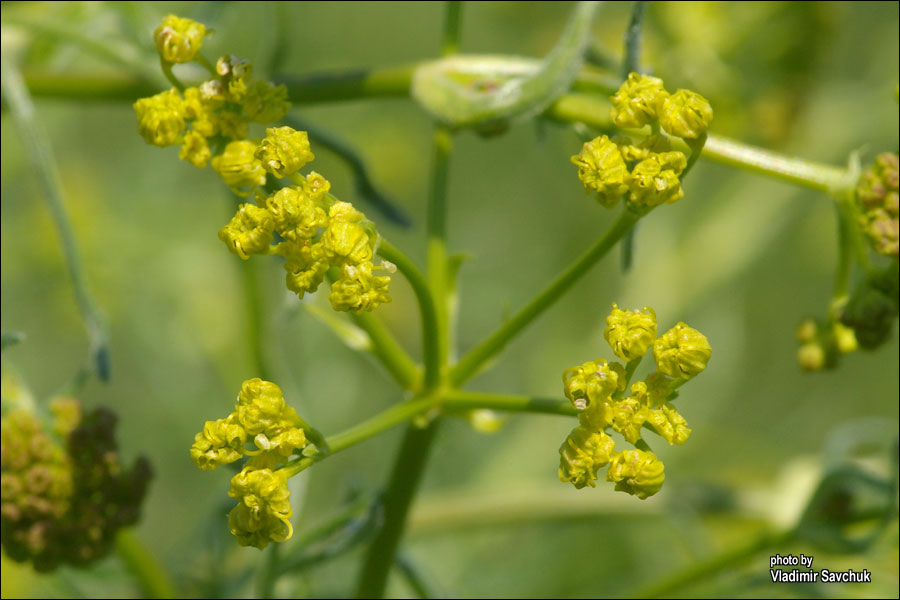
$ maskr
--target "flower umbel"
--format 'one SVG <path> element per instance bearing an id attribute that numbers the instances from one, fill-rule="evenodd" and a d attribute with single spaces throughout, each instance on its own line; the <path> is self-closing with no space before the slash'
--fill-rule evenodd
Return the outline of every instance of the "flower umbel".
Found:
<path id="1" fill-rule="evenodd" d="M 656 339 L 657 324 L 655 312 L 647 307 L 640 310 L 622 310 L 614 303 L 604 335 L 616 355 L 629 363 L 627 367 L 600 359 L 566 370 L 563 375 L 564 392 L 579 412 L 579 426 L 573 429 L 560 449 L 560 481 L 570 482 L 577 488 L 594 487 L 599 468 L 608 465 L 607 480 L 616 483 L 615 489 L 644 499 L 658 492 L 665 480 L 664 465 L 648 448 L 642 437 L 642 429 L 646 428 L 656 433 L 670 444 L 681 445 L 690 437 L 691 429 L 672 403 L 679 394 L 675 389 L 703 370 L 709 358 L 709 344 L 703 335 L 682 323 Z M 662 358 L 657 357 L 658 371 L 648 376 L 645 381 L 630 382 L 634 369 L 652 345 L 655 354 L 659 345 Z M 616 431 L 637 449 L 615 452 L 613 439 L 605 431 L 610 429 Z M 631 396 L 624 396 L 630 383 Z"/>
<path id="2" fill-rule="evenodd" d="M 196 435 L 189 453 L 200 469 L 209 470 L 235 461 L 245 456 L 250 457 L 240 473 L 233 477 L 229 495 L 240 502 L 229 514 L 229 527 L 241 545 L 263 548 L 271 541 L 279 542 L 291 538 L 292 528 L 289 520 L 292 514 L 286 482 L 289 474 L 282 468 L 292 458 L 301 454 L 308 444 L 304 422 L 292 407 L 286 404 L 281 389 L 274 383 L 255 378 L 243 383 L 233 412 L 223 419 L 207 421 L 202 431 Z M 246 447 L 251 440 L 255 448 Z"/>

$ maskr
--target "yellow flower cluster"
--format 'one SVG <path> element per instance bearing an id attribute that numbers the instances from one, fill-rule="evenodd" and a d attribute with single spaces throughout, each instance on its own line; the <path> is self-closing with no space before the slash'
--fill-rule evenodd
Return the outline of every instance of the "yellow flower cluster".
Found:
<path id="1" fill-rule="evenodd" d="M 656 316 L 651 308 L 624 312 L 614 304 L 603 334 L 616 355 L 626 361 L 627 365 L 599 359 L 566 370 L 563 374 L 564 391 L 566 396 L 580 412 L 578 426 L 572 430 L 560 449 L 559 478 L 579 488 L 594 486 L 600 468 L 609 465 L 606 478 L 617 485 L 615 489 L 644 499 L 658 492 L 665 480 L 664 465 L 644 444 L 641 431 L 646 426 L 671 444 L 682 445 L 692 433 L 685 420 L 672 404 L 678 387 L 704 370 L 712 352 L 704 335 L 681 322 L 658 338 Z M 642 381 L 629 384 L 632 373 L 652 345 L 657 370 Z M 615 452 L 615 443 L 607 429 L 617 432 L 637 448 Z M 631 394 L 625 397 L 626 387 Z"/>
<path id="2" fill-rule="evenodd" d="M 314 159 L 307 133 L 287 127 L 269 127 L 263 139 L 248 139 L 250 122 L 269 123 L 282 119 L 290 108 L 285 87 L 251 79 L 252 64 L 234 56 L 224 56 L 215 64 L 215 78 L 180 92 L 174 88 L 134 103 L 140 133 L 148 143 L 160 146 L 181 145 L 180 158 L 201 169 L 209 163 L 235 193 L 254 200 L 240 205 L 234 217 L 218 233 L 230 251 L 247 260 L 251 254 L 278 254 L 285 258 L 286 286 L 301 297 L 316 290 L 331 269 L 333 282 L 329 298 L 335 311 L 368 312 L 389 301 L 391 263 L 374 264 L 373 259 L 379 237 L 372 223 L 349 203 L 339 202 L 329 194 L 330 183 L 315 171 L 304 177 L 299 171 Z M 207 28 L 196 22 L 169 15 L 154 34 L 162 61 L 170 64 L 196 60 L 207 65 L 198 54 Z M 262 188 L 286 177 L 294 184 L 266 194 Z M 225 422 L 209 435 L 226 434 Z"/>
<path id="3" fill-rule="evenodd" d="M 213 148 L 232 140 L 244 140 L 248 137 L 250 121 L 266 125 L 282 119 L 290 109 L 285 86 L 277 86 L 266 80 L 252 80 L 252 64 L 234 56 L 222 56 L 215 65 L 215 77 L 197 86 L 184 89 L 183 94 L 174 88 L 147 98 L 139 99 L 134 105 L 140 133 L 148 143 L 162 147 L 180 144 L 180 158 L 199 168 L 204 168 L 212 158 Z M 153 34 L 161 59 L 168 64 L 196 61 L 206 64 L 199 55 L 203 38 L 208 32 L 205 25 L 169 14 Z M 253 186 L 264 183 L 264 176 L 253 180 Z M 244 187 L 233 185 L 223 172 L 223 178 L 233 187 Z"/>
<path id="4" fill-rule="evenodd" d="M 349 203 L 337 201 L 329 192 L 331 183 L 314 171 L 304 178 L 295 172 L 312 157 L 305 133 L 282 127 L 267 130 L 267 136 L 261 143 L 231 142 L 220 162 L 213 165 L 233 185 L 251 184 L 255 177 L 265 178 L 265 173 L 281 172 L 292 178 L 296 185 L 279 189 L 268 196 L 258 190 L 255 195 L 257 204 L 243 203 L 231 221 L 220 230 L 219 237 L 232 252 L 246 260 L 252 254 L 279 254 L 285 258 L 286 286 L 301 298 L 307 293 L 314 293 L 332 267 L 336 273 L 329 298 L 334 310 L 359 312 L 370 311 L 392 299 L 389 294 L 390 276 L 379 271 L 393 271 L 393 265 L 386 263 L 376 266 L 373 261 L 378 235 L 372 223 Z M 280 241 L 274 244 L 276 233 Z"/>
<path id="5" fill-rule="evenodd" d="M 286 404 L 281 389 L 274 383 L 255 378 L 244 382 L 233 412 L 223 419 L 206 422 L 202 431 L 196 435 L 189 454 L 200 469 L 209 470 L 236 461 L 245 455 L 250 457 L 243 469 L 232 479 L 229 496 L 238 500 L 238 504 L 229 514 L 229 527 L 241 545 L 263 548 L 271 541 L 284 541 L 293 535 L 290 519 L 292 515 L 285 471 L 278 469 L 292 456 L 303 450 L 308 444 L 303 421 L 292 407 Z M 247 448 L 246 443 L 252 440 L 255 449 Z"/>
<path id="6" fill-rule="evenodd" d="M 579 168 L 578 176 L 588 192 L 596 191 L 598 201 L 607 208 L 613 208 L 623 196 L 627 195 L 629 208 L 643 214 L 660 204 L 677 202 L 684 196 L 679 177 L 688 165 L 684 153 L 673 150 L 668 137 L 660 133 L 660 128 L 670 135 L 692 142 L 704 138 L 712 117 L 712 108 L 702 96 L 687 90 L 680 90 L 671 95 L 664 89 L 662 79 L 632 73 L 612 98 L 611 118 L 618 127 L 637 128 L 650 125 L 653 133 L 638 144 L 623 136 L 609 137 L 604 135 L 585 143 L 580 154 L 571 157 L 571 161 Z"/>

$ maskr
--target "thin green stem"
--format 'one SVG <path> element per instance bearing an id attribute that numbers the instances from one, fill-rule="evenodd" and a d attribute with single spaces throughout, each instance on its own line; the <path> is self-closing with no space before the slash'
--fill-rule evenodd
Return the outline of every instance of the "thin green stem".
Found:
<path id="1" fill-rule="evenodd" d="M 479 409 L 488 409 L 509 412 L 520 412 L 540 414 L 549 414 L 565 416 L 577 416 L 579 412 L 567 399 L 533 397 L 524 395 L 510 395 L 454 390 L 443 392 L 441 399 L 441 407 L 447 412 L 462 412 Z"/>
<path id="2" fill-rule="evenodd" d="M 415 593 L 417 598 L 427 599 L 437 597 L 430 590 L 423 576 L 409 557 L 402 555 L 398 555 L 395 560 L 395 564 L 399 571 L 405 578 L 407 582 Z"/>
<path id="3" fill-rule="evenodd" d="M 438 356 L 425 358 L 425 363 L 438 367 L 430 371 L 426 368 L 425 379 L 426 389 L 430 389 L 437 385 L 442 375 L 440 371 L 446 365 L 448 353 L 448 307 L 446 302 L 447 294 L 448 261 L 447 244 L 447 189 L 449 165 L 449 158 L 452 148 L 452 137 L 449 129 L 443 126 L 437 126 L 434 133 L 434 150 L 427 218 L 427 273 L 429 286 L 432 295 L 436 300 L 436 341 L 433 346 L 425 349 L 426 352 L 436 351 Z"/>
<path id="4" fill-rule="evenodd" d="M 186 89 L 184 85 L 177 77 L 172 70 L 173 65 L 162 58 L 160 58 L 160 65 L 162 73 L 166 78 L 178 91 L 182 92 Z"/>
<path id="5" fill-rule="evenodd" d="M 48 136 L 36 119 L 33 104 L 19 72 L 2 56 L 0 62 L 3 95 L 10 108 L 13 122 L 23 142 L 31 164 L 34 169 L 58 233 L 81 317 L 88 334 L 91 357 L 97 375 L 103 380 L 109 380 L 109 358 L 106 326 L 89 290 L 73 231 L 64 205 L 64 189 Z"/>
<path id="6" fill-rule="evenodd" d="M 139 585 L 145 596 L 149 598 L 176 598 L 176 593 L 174 587 L 162 565 L 156 559 L 135 535 L 131 529 L 123 529 L 118 532 L 115 542 L 115 551 Z"/>
<path id="7" fill-rule="evenodd" d="M 273 376 L 266 356 L 265 343 L 266 334 L 264 322 L 263 295 L 259 282 L 261 267 L 258 261 L 250 260 L 241 261 L 242 278 L 246 319 L 245 328 L 245 338 L 248 342 L 250 349 L 250 356 L 255 376 L 268 381 L 272 380 Z"/>
<path id="8" fill-rule="evenodd" d="M 289 464 L 284 467 L 289 476 L 294 476 L 312 465 L 396 426 L 424 413 L 436 407 L 438 399 L 434 396 L 418 396 L 409 401 L 400 403 L 342 432 L 326 438 L 327 443 L 331 450 L 330 454 L 316 453 Z"/>
<path id="9" fill-rule="evenodd" d="M 410 390 L 418 388 L 420 377 L 419 369 L 409 355 L 399 344 L 394 336 L 376 316 L 370 313 L 362 313 L 358 314 L 350 313 L 351 318 L 358 327 L 367 333 L 371 342 L 370 352 L 386 369 L 394 379 L 403 389 Z"/>
<path id="10" fill-rule="evenodd" d="M 101 59 L 124 68 L 128 72 L 138 76 L 148 82 L 157 83 L 161 81 L 159 74 L 148 60 L 144 60 L 135 45 L 113 42 L 107 35 L 89 35 L 82 30 L 63 23 L 45 19 L 39 19 L 19 12 L 4 12 L 2 21 L 4 25 L 11 25 L 25 29 L 32 33 L 66 41 Z"/>
<path id="11" fill-rule="evenodd" d="M 381 257 L 396 265 L 399 272 L 403 274 L 412 288 L 418 302 L 421 316 L 422 340 L 425 373 L 439 374 L 441 368 L 440 359 L 441 352 L 439 345 L 441 341 L 438 334 L 439 328 L 437 307 L 429 285 L 425 278 L 412 261 L 402 252 L 383 238 L 377 252 Z M 425 386 L 430 386 L 427 380 Z"/>
<path id="12" fill-rule="evenodd" d="M 622 80 L 626 79 L 631 72 L 640 72 L 642 27 L 643 19 L 649 4 L 647 1 L 636 1 L 632 3 L 632 12 L 629 24 L 625 31 L 623 38 L 624 52 L 621 71 Z"/>
<path id="13" fill-rule="evenodd" d="M 598 241 L 560 275 L 546 288 L 495 331 L 463 357 L 450 372 L 449 379 L 451 385 L 457 387 L 474 375 L 486 362 L 498 354 L 515 337 L 526 327 L 552 305 L 582 277 L 633 227 L 640 217 L 628 210 L 624 210 Z"/>
<path id="14" fill-rule="evenodd" d="M 841 200 L 837 200 L 835 206 L 838 234 L 838 262 L 835 274 L 835 279 L 833 291 L 833 299 L 832 314 L 836 305 L 843 303 L 848 294 L 852 261 L 852 249 L 851 230 L 852 226 L 845 217 L 845 213 L 843 209 Z"/>
<path id="15" fill-rule="evenodd" d="M 781 548 L 792 541 L 796 535 L 794 529 L 786 532 L 765 534 L 743 546 L 736 547 L 706 561 L 693 565 L 669 578 L 665 579 L 639 591 L 631 597 L 636 598 L 657 598 L 670 595 L 675 591 L 680 590 L 707 579 L 731 567 L 736 566 L 750 558 L 769 549 Z"/>

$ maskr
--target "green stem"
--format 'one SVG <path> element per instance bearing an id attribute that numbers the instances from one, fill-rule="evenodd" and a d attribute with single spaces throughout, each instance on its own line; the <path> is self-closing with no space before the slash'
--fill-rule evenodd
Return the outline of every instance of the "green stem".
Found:
<path id="1" fill-rule="evenodd" d="M 510 412 L 522 412 L 540 414 L 549 414 L 567 416 L 577 416 L 579 412 L 567 399 L 533 397 L 522 395 L 509 395 L 453 390 L 442 393 L 441 400 L 441 406 L 446 412 L 468 411 L 478 409 L 489 409 Z"/>
<path id="2" fill-rule="evenodd" d="M 474 375 L 486 362 L 495 356 L 515 337 L 536 318 L 550 307 L 600 260 L 634 225 L 640 217 L 628 210 L 624 210 L 599 240 L 537 296 L 461 359 L 451 371 L 449 378 L 451 386 L 457 387 Z"/>
<path id="3" fill-rule="evenodd" d="M 115 542 L 115 550 L 129 572 L 134 576 L 145 596 L 149 598 L 176 598 L 174 587 L 163 567 L 135 535 L 131 529 L 123 529 L 118 532 Z"/>
<path id="4" fill-rule="evenodd" d="M 259 281 L 261 266 L 257 261 L 247 260 L 241 262 L 246 318 L 246 326 L 245 335 L 250 347 L 252 367 L 256 376 L 264 380 L 272 381 L 273 374 L 269 368 L 265 350 L 265 335 L 263 301 L 264 301 L 261 287 Z"/>
<path id="5" fill-rule="evenodd" d="M 137 76 L 149 83 L 157 83 L 161 81 L 158 73 L 149 61 L 144 60 L 135 46 L 122 43 L 113 43 L 106 35 L 98 34 L 91 35 L 85 33 L 80 29 L 65 24 L 42 19 L 37 19 L 24 14 L 20 11 L 16 13 L 4 13 L 2 21 L 4 25 L 11 25 L 23 28 L 32 33 L 66 41 L 101 59 L 124 68 L 128 72 Z"/>
<path id="6" fill-rule="evenodd" d="M 21 137 L 31 164 L 34 169 L 58 233 L 81 317 L 88 334 L 91 355 L 96 374 L 105 382 L 109 377 L 109 358 L 106 325 L 90 293 L 70 222 L 64 204 L 64 189 L 47 134 L 35 118 L 33 103 L 18 71 L 2 56 L 0 62 L 3 95 L 10 108 L 13 122 Z"/>
<path id="7" fill-rule="evenodd" d="M 434 593 L 431 592 L 423 577 L 409 557 L 402 555 L 398 555 L 395 560 L 395 564 L 399 571 L 405 578 L 417 598 L 427 599 L 437 597 Z"/>
<path id="8" fill-rule="evenodd" d="M 377 317 L 370 313 L 362 313 L 358 314 L 350 313 L 351 317 L 357 326 L 368 334 L 371 344 L 370 351 L 381 363 L 400 386 L 404 389 L 409 390 L 417 388 L 420 377 L 419 369 L 407 353 L 399 344 L 394 336 Z"/>
<path id="9" fill-rule="evenodd" d="M 160 63 L 161 71 L 168 81 L 180 92 L 184 92 L 185 86 L 175 75 L 172 70 L 172 64 L 166 61 L 161 56 Z"/>
<path id="10" fill-rule="evenodd" d="M 398 269 L 405 277 L 410 284 L 417 299 L 421 315 L 422 341 L 425 373 L 439 374 L 441 368 L 440 359 L 441 354 L 440 346 L 438 313 L 434 297 L 425 278 L 411 260 L 402 252 L 383 238 L 377 252 L 381 257 L 396 265 Z M 435 382 L 425 381 L 426 388 Z"/>
<path id="11" fill-rule="evenodd" d="M 795 531 L 791 530 L 786 532 L 765 534 L 746 545 L 729 550 L 711 559 L 692 566 L 668 578 L 641 590 L 631 597 L 636 598 L 656 598 L 670 595 L 674 592 L 705 580 L 727 569 L 738 565 L 748 559 L 768 549 L 778 549 L 791 542 L 795 536 Z"/>
<path id="12" fill-rule="evenodd" d="M 441 52 L 442 56 L 447 56 L 458 53 L 460 46 L 459 42 L 460 38 L 462 7 L 463 9 L 463 2 L 459 1 L 446 1 L 444 28 Z"/>
<path id="13" fill-rule="evenodd" d="M 427 273 L 429 286 L 432 295 L 436 300 L 436 342 L 431 346 L 425 348 L 425 352 L 437 352 L 437 356 L 425 357 L 426 364 L 432 364 L 434 368 L 430 372 L 426 367 L 425 380 L 425 389 L 431 389 L 437 385 L 442 375 L 440 371 L 446 363 L 448 352 L 448 313 L 446 304 L 448 263 L 447 248 L 447 188 L 450 152 L 452 148 L 452 139 L 450 131 L 446 127 L 437 126 L 434 133 L 434 150 L 427 218 Z"/>
<path id="14" fill-rule="evenodd" d="M 362 598 L 380 598 L 384 596 L 388 575 L 405 528 L 407 514 L 422 478 L 430 449 L 440 422 L 436 420 L 423 429 L 412 425 L 407 427 L 388 484 L 384 498 L 383 511 L 383 524 L 367 552 L 357 585 L 356 596 Z"/>
<path id="15" fill-rule="evenodd" d="M 847 170 L 777 153 L 747 145 L 730 139 L 709 135 L 703 150 L 703 156 L 713 162 L 738 168 L 809 188 L 829 192 L 846 186 Z"/>
<path id="16" fill-rule="evenodd" d="M 284 467 L 289 477 L 298 474 L 310 466 L 396 426 L 424 413 L 436 407 L 438 399 L 434 396 L 419 396 L 411 400 L 397 404 L 386 410 L 342 432 L 325 438 L 330 450 L 328 454 L 316 453 L 289 464 Z"/>
<path id="17" fill-rule="evenodd" d="M 643 1 L 636 1 L 632 3 L 632 12 L 629 24 L 624 34 L 624 57 L 622 63 L 621 75 L 623 82 L 631 72 L 640 72 L 641 43 L 642 24 L 649 2 Z"/>

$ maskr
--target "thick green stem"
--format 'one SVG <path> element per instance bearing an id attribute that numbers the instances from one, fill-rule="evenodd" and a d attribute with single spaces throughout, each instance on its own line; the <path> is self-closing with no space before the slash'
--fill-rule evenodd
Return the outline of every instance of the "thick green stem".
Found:
<path id="1" fill-rule="evenodd" d="M 426 390 L 436 386 L 443 375 L 440 371 L 447 362 L 448 348 L 448 308 L 445 300 L 447 296 L 448 255 L 447 250 L 447 189 L 449 158 L 452 147 L 451 133 L 446 127 L 437 126 L 434 133 L 434 150 L 427 218 L 427 277 L 432 296 L 437 299 L 435 308 L 437 317 L 436 342 L 431 348 L 425 348 L 426 352 L 437 351 L 437 357 L 426 357 L 426 364 L 430 363 L 438 367 L 430 372 L 426 367 L 425 380 Z"/>
<path id="2" fill-rule="evenodd" d="M 441 53 L 444 56 L 455 54 L 459 52 L 459 46 L 463 1 L 451 1 L 446 2 L 444 29 L 443 34 Z"/>
<path id="3" fill-rule="evenodd" d="M 842 188 L 846 183 L 847 171 L 845 169 L 813 162 L 768 151 L 725 138 L 710 135 L 703 149 L 702 156 L 714 162 L 756 173 L 817 190 L 829 192 Z"/>
<path id="4" fill-rule="evenodd" d="M 384 594 L 390 570 L 406 525 L 406 517 L 424 472 L 431 446 L 438 429 L 439 423 L 436 419 L 424 428 L 409 426 L 406 431 L 398 453 L 398 458 L 394 465 L 383 501 L 383 524 L 367 552 L 357 585 L 356 596 L 362 598 L 382 598 Z"/>
<path id="5" fill-rule="evenodd" d="M 450 372 L 449 381 L 452 386 L 457 387 L 474 375 L 486 362 L 495 356 L 515 337 L 536 318 L 551 306 L 583 276 L 633 227 L 640 217 L 626 209 L 621 214 L 600 239 L 573 264 L 561 274 L 543 291 L 461 359 Z"/>
<path id="6" fill-rule="evenodd" d="M 163 567 L 134 534 L 129 528 L 118 531 L 115 542 L 115 550 L 127 569 L 134 577 L 142 590 L 145 597 L 152 598 L 176 598 L 174 587 Z"/>
<path id="7" fill-rule="evenodd" d="M 641 590 L 631 597 L 635 598 L 657 598 L 669 595 L 676 591 L 705 580 L 727 569 L 738 565 L 748 559 L 768 549 L 778 549 L 791 542 L 795 535 L 794 530 L 781 533 L 767 534 L 762 536 L 746 545 L 729 550 L 705 562 L 701 562 L 686 569 L 669 578 Z"/>
<path id="8" fill-rule="evenodd" d="M 21 137 L 30 162 L 35 171 L 60 239 L 64 256 L 73 287 L 81 317 L 88 334 L 91 356 L 96 374 L 105 381 L 109 378 L 109 359 L 106 326 L 89 290 L 72 229 L 64 204 L 64 189 L 47 134 L 36 120 L 32 101 L 19 73 L 3 56 L 0 60 L 3 96 L 10 107 L 13 123 Z"/>
<path id="9" fill-rule="evenodd" d="M 382 240 L 377 253 L 383 258 L 396 265 L 400 273 L 404 275 L 411 286 L 418 302 L 421 316 L 422 340 L 425 373 L 439 374 L 441 367 L 440 358 L 441 354 L 440 347 L 438 311 L 433 295 L 425 278 L 411 260 L 401 251 L 385 240 Z M 426 386 L 430 385 L 426 380 Z"/>

